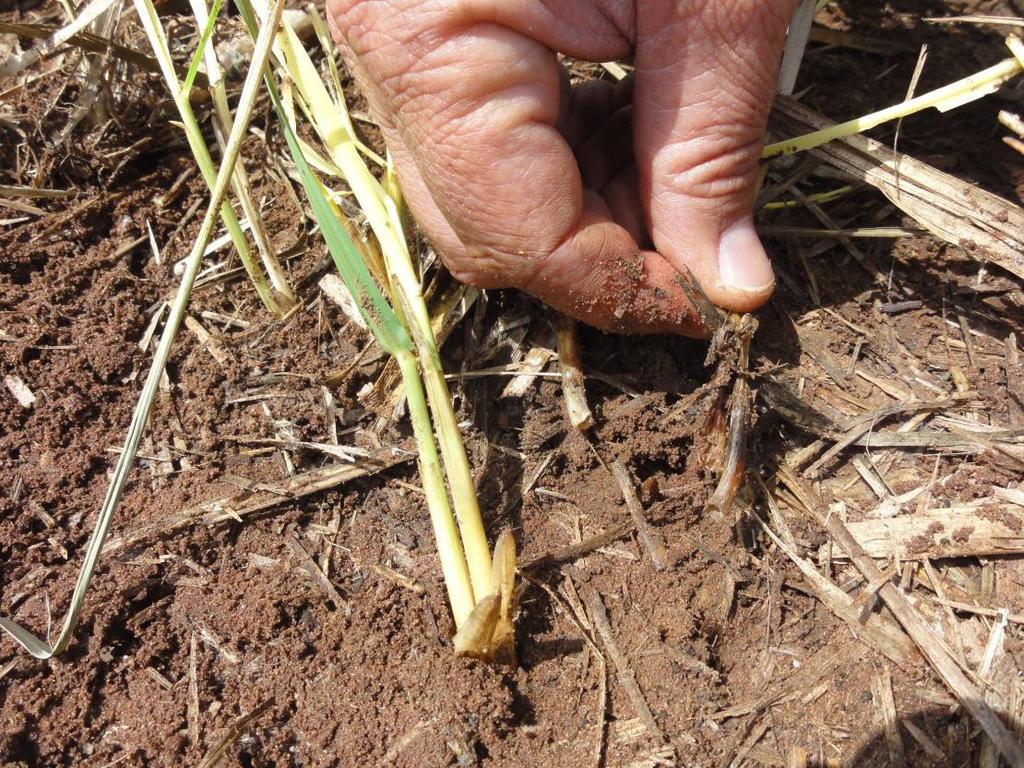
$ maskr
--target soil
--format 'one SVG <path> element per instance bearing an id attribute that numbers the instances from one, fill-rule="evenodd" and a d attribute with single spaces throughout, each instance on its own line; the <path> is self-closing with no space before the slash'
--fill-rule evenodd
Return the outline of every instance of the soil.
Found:
<path id="1" fill-rule="evenodd" d="M 458 378 L 452 382 L 490 534 L 512 528 L 522 561 L 534 560 L 622 526 L 630 516 L 606 461 L 621 459 L 639 488 L 646 517 L 667 546 L 669 566 L 660 571 L 632 532 L 583 555 L 539 562 L 522 579 L 517 621 L 518 667 L 500 668 L 453 656 L 450 617 L 415 465 L 409 461 L 235 521 L 154 534 L 101 560 L 69 651 L 47 662 L 32 659 L 6 637 L 0 643 L 0 765 L 25 766 L 181 765 L 268 766 L 528 766 L 781 765 L 803 748 L 814 765 L 891 765 L 875 683 L 883 671 L 891 675 L 896 712 L 924 737 L 901 730 L 907 765 L 972 765 L 983 747 L 983 735 L 920 656 L 895 666 L 819 602 L 793 562 L 769 540 L 753 514 L 769 515 L 752 480 L 728 515 L 704 512 L 716 481 L 705 423 L 733 375 L 728 366 L 705 366 L 706 343 L 666 337 L 625 338 L 583 329 L 581 340 L 596 425 L 588 439 L 567 425 L 558 379 L 539 377 L 522 397 L 502 397 L 509 377 Z M 70 56 L 38 64 L 22 89 L 0 80 L 0 183 L 75 190 L 70 199 L 30 201 L 44 211 L 29 216 L 1 207 L 0 372 L 22 380 L 36 398 L 28 408 L 0 389 L 0 614 L 55 637 L 152 353 L 140 340 L 177 285 L 174 267 L 192 243 L 205 193 L 180 138 L 165 127 L 170 111 L 157 82 L 134 73 L 106 124 L 84 121 L 67 143 L 53 147 L 78 94 L 80 59 Z M 406 458 L 414 448 L 408 423 L 371 413 L 361 395 L 385 364 L 368 339 L 315 285 L 330 267 L 318 238 L 307 235 L 274 147 L 253 136 L 244 154 L 276 248 L 295 255 L 286 264 L 303 306 L 285 321 L 272 321 L 239 276 L 197 288 L 188 312 L 214 335 L 211 343 L 182 328 L 113 532 L 135 531 L 208 500 L 236 496 L 339 461 L 314 450 L 285 450 L 265 442 L 282 436 L 326 444 L 335 425 L 343 445 Z M 753 343 L 754 390 L 776 381 L 835 423 L 896 402 L 879 381 L 923 399 L 951 396 L 962 373 L 976 397 L 946 414 L 1006 430 L 1022 427 L 1022 404 L 1008 391 L 1004 339 L 1022 330 L 1020 282 L 929 236 L 856 241 L 865 258 L 891 278 L 878 286 L 837 241 L 768 240 L 781 279 Z M 887 54 L 813 44 L 799 84 L 806 104 L 839 120 L 903 99 L 921 43 L 931 50 L 919 91 L 962 77 L 1005 56 L 1000 27 L 926 24 L 921 16 L 1009 12 L 1004 3 L 829 3 L 822 23 L 888 44 Z M 1024 196 L 1024 162 L 1002 140 L 995 113 L 1009 105 L 999 95 L 945 114 L 925 113 L 902 125 L 900 149 L 1017 202 Z M 990 497 L 992 486 L 1016 488 L 1021 467 L 1003 452 L 928 448 L 873 451 L 892 494 L 941 480 L 928 491 L 932 507 Z M 443 348 L 448 372 L 466 372 L 513 361 L 511 342 L 487 357 L 486 330 L 522 321 L 526 349 L 553 344 L 544 308 L 519 293 L 489 292 Z M 1012 557 L 934 562 L 952 592 L 1024 614 L 1024 571 Z M 759 395 L 749 436 L 748 468 L 764 477 L 820 436 Z M 866 452 L 854 447 L 823 468 L 814 489 L 854 522 L 879 503 L 851 461 Z M 828 536 L 810 517 L 781 510 L 801 551 L 851 595 L 861 586 L 852 569 L 819 553 Z M 914 225 L 868 187 L 827 205 L 830 216 L 848 226 Z M 959 643 L 969 665 L 978 666 L 991 624 L 919 602 L 938 633 Z M 1019 626 L 1010 624 L 996 671 L 1019 676 L 1024 648 Z M 589 617 L 595 594 L 605 607 L 623 668 Z M 57 6 L 22 4 L 0 15 L 4 22 L 58 17 Z M 820 227 L 807 212 L 796 209 L 762 214 L 765 223 Z M 628 692 L 633 678 L 650 710 L 657 733 Z M 332 587 L 308 577 L 311 556 Z"/>

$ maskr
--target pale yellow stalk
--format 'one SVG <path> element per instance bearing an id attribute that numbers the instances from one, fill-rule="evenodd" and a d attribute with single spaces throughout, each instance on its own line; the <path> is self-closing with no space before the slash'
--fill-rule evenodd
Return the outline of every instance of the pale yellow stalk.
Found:
<path id="1" fill-rule="evenodd" d="M 419 374 L 415 356 L 407 352 L 397 354 L 396 359 L 401 369 L 419 456 L 421 478 L 441 563 L 446 587 L 456 626 L 463 627 L 476 605 L 468 573 L 465 558 L 448 501 Z"/>
<path id="2" fill-rule="evenodd" d="M 955 82 L 882 110 L 797 137 L 767 145 L 762 152 L 763 158 L 809 150 L 833 140 L 861 133 L 884 123 L 901 118 L 932 107 L 944 112 L 994 92 L 1004 83 L 1024 70 L 1024 63 L 1015 56 L 993 66 Z M 1008 43 L 1013 51 L 1014 44 Z"/>
<path id="3" fill-rule="evenodd" d="M 429 316 L 401 227 L 400 216 L 394 203 L 360 157 L 345 107 L 332 99 L 296 34 L 286 23 L 279 40 L 285 63 L 299 93 L 308 107 L 314 125 L 333 161 L 341 170 L 380 244 L 394 291 L 408 320 L 421 364 L 421 373 L 434 420 L 474 592 L 478 600 L 492 593 L 491 559 L 470 469 L 430 325 Z"/>
<path id="4" fill-rule="evenodd" d="M 237 163 L 232 180 L 232 189 L 242 208 L 242 212 L 250 224 L 251 231 L 263 264 L 284 311 L 295 305 L 296 299 L 267 234 L 261 214 L 254 204 L 246 171 L 243 163 Z M 210 91 L 215 109 L 214 126 L 217 140 L 223 150 L 226 141 L 224 136 L 232 120 L 221 68 L 212 41 L 208 39 L 203 51 Z M 206 26 L 209 14 L 205 0 L 189 0 L 200 31 Z"/>

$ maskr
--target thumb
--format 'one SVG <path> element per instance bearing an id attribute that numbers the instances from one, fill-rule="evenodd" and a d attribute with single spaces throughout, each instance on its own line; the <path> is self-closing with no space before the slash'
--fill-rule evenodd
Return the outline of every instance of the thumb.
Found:
<path id="1" fill-rule="evenodd" d="M 690 269 L 712 303 L 736 311 L 752 311 L 768 299 L 774 285 L 773 269 L 752 225 L 752 210 L 763 135 L 774 91 L 786 29 L 798 0 L 691 0 L 684 2 L 637 2 L 637 67 L 634 98 L 635 146 L 641 193 L 655 247 L 674 267 Z"/>

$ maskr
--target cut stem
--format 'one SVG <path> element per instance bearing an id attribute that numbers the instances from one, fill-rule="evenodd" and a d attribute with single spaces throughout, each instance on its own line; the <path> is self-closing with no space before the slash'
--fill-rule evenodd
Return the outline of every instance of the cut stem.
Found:
<path id="1" fill-rule="evenodd" d="M 580 350 L 578 334 L 578 322 L 560 313 L 556 313 L 553 323 L 555 331 L 562 385 L 562 392 L 570 422 L 575 429 L 582 431 L 590 429 L 593 425 L 593 416 L 587 403 L 585 379 L 582 369 L 582 356 Z"/>
<path id="2" fill-rule="evenodd" d="M 419 357 L 423 380 L 435 425 L 475 596 L 479 600 L 493 592 L 490 555 L 472 476 L 445 380 L 420 285 L 401 226 L 401 217 L 394 203 L 360 157 L 357 146 L 343 119 L 344 109 L 332 100 L 296 35 L 287 25 L 281 39 L 285 57 L 294 80 L 312 115 L 314 124 L 335 163 L 342 172 L 380 244 L 393 294 L 406 318 Z"/>
<path id="3" fill-rule="evenodd" d="M 399 210 L 400 196 L 391 179 L 391 194 L 365 165 L 342 96 L 333 99 L 297 35 L 286 23 L 278 40 L 283 81 L 294 85 L 295 108 L 279 108 L 284 130 L 301 176 L 309 171 L 303 153 L 313 150 L 292 137 L 292 118 L 300 111 L 306 115 L 319 136 L 333 166 L 328 172 L 338 173 L 348 184 L 376 239 L 382 263 L 364 253 L 359 268 L 368 275 L 371 266 L 392 299 L 388 310 L 408 336 L 404 344 L 385 347 L 396 359 L 402 375 L 421 459 L 423 480 L 457 629 L 457 652 L 490 658 L 492 639 L 502 604 L 492 573 L 492 563 L 471 470 L 445 378 L 418 273 L 408 247 Z M 352 245 L 342 259 L 330 248 L 347 284 L 354 277 L 346 263 L 358 250 Z M 313 201 L 323 198 L 321 185 L 303 178 L 308 193 Z M 511 619 L 503 622 L 501 648 L 511 647 Z M 514 562 L 514 547 L 504 544 L 503 563 Z M 243 15 L 252 12 L 248 0 L 239 0 Z M 450 505 L 440 470 L 443 466 L 451 499 Z M 316 214 L 326 235 L 331 227 Z M 274 85 L 267 84 L 277 107 Z M 356 304 L 366 313 L 363 301 Z"/>
<path id="4" fill-rule="evenodd" d="M 440 447 L 474 593 L 478 601 L 493 593 L 491 556 L 478 503 L 475 485 L 440 360 L 420 285 L 405 247 L 396 259 L 393 249 L 382 248 L 397 301 L 405 317 L 421 364 L 423 380 Z"/>

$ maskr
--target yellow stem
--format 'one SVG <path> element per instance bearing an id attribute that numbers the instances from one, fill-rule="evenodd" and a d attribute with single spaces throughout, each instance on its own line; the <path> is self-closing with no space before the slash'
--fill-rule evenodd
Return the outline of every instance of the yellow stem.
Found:
<path id="1" fill-rule="evenodd" d="M 861 133 L 886 122 L 904 117 L 931 107 L 948 108 L 993 92 L 1006 80 L 1019 73 L 1024 65 L 1015 58 L 1010 58 L 968 77 L 904 102 L 864 116 L 797 137 L 767 145 L 762 152 L 762 158 L 808 150 L 833 140 Z"/>
<path id="2" fill-rule="evenodd" d="M 447 497 L 416 359 L 412 352 L 403 352 L 395 356 L 402 374 L 419 455 L 420 473 L 449 599 L 457 629 L 461 629 L 473 611 L 475 600 L 458 531 Z"/>

